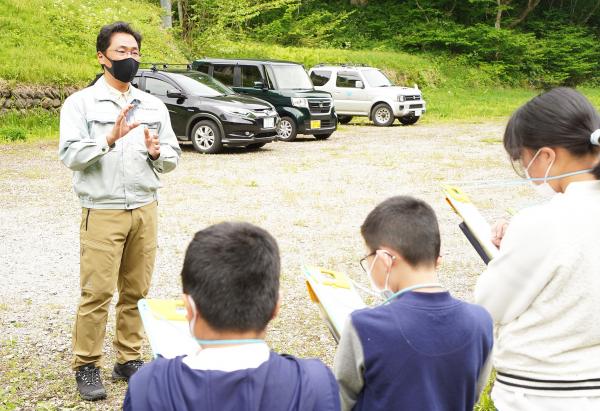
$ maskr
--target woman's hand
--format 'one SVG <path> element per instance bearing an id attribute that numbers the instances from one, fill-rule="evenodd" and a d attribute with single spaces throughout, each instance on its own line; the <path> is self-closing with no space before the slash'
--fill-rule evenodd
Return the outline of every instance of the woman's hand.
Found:
<path id="1" fill-rule="evenodd" d="M 509 222 L 505 220 L 498 220 L 493 224 L 492 229 L 492 235 L 491 239 L 493 244 L 497 247 L 499 248 L 502 240 L 505 234 L 507 228 L 509 224 Z"/>

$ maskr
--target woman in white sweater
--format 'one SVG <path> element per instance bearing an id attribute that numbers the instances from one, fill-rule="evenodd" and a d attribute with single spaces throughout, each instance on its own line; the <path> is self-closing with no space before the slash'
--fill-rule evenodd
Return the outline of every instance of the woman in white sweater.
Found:
<path id="1" fill-rule="evenodd" d="M 475 291 L 476 302 L 487 308 L 495 322 L 495 341 L 494 363 L 498 376 L 491 395 L 498 410 L 550 411 L 555 410 L 600 410 L 600 115 L 585 97 L 572 89 L 558 88 L 534 98 L 515 112 L 508 123 L 504 137 L 504 146 L 517 170 L 533 183 L 538 191 L 551 197 L 546 203 L 523 210 L 514 217 L 500 243 L 500 252 L 479 279 Z"/>

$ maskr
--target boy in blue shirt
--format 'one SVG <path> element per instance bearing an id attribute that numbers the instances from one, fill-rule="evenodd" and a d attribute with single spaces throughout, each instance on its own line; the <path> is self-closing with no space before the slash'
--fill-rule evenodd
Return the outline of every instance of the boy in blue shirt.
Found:
<path id="1" fill-rule="evenodd" d="M 385 297 L 387 302 L 375 308 L 369 308 L 353 312 L 343 331 L 334 362 L 334 372 L 339 384 L 343 410 L 472 410 L 489 377 L 491 352 L 493 341 L 493 326 L 491 317 L 483 307 L 466 303 L 454 298 L 439 284 L 436 273 L 440 252 L 440 235 L 435 212 L 424 202 L 407 196 L 397 196 L 389 199 L 378 205 L 367 217 L 360 229 L 369 253 L 361 261 L 361 265 L 370 279 L 373 287 Z"/>
<path id="2" fill-rule="evenodd" d="M 131 378 L 124 403 L 124 410 L 205 410 L 209 411 L 260 410 L 337 411 L 340 407 L 338 387 L 331 371 L 319 360 L 304 360 L 272 352 L 264 341 L 267 324 L 277 313 L 279 306 L 280 257 L 276 240 L 263 229 L 246 223 L 220 223 L 198 232 L 188 247 L 182 271 L 183 296 L 191 333 L 200 346 L 196 354 L 168 360 L 160 357 L 143 367 Z"/>

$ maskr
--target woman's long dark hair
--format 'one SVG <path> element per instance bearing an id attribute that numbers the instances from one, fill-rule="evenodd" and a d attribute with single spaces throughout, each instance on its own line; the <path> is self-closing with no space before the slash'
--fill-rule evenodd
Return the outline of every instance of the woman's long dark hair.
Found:
<path id="1" fill-rule="evenodd" d="M 517 160 L 521 157 L 523 148 L 527 148 L 536 151 L 542 147 L 563 147 L 576 156 L 581 156 L 593 153 L 600 155 L 600 146 L 593 145 L 590 138 L 592 133 L 600 128 L 600 116 L 597 111 L 587 98 L 573 89 L 564 87 L 551 90 L 534 98 L 518 109 L 511 117 L 506 128 L 504 136 L 504 146 L 512 160 Z M 593 173 L 596 179 L 600 179 L 600 163 L 595 166 Z"/>

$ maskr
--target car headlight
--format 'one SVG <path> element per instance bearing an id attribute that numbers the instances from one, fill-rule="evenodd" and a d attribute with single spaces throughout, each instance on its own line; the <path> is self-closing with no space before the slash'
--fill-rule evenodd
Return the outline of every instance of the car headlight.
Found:
<path id="1" fill-rule="evenodd" d="M 291 100 L 293 106 L 297 107 L 301 107 L 308 108 L 308 101 L 306 98 L 302 98 L 292 97 Z"/>
<path id="2" fill-rule="evenodd" d="M 256 118 L 255 114 L 251 111 L 249 110 L 241 109 L 223 108 L 224 113 L 230 115 L 243 118 L 246 119 L 254 119 Z"/>
<path id="3" fill-rule="evenodd" d="M 405 100 L 405 96 L 403 95 L 399 95 L 398 98 L 398 102 L 404 102 Z"/>

